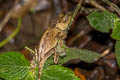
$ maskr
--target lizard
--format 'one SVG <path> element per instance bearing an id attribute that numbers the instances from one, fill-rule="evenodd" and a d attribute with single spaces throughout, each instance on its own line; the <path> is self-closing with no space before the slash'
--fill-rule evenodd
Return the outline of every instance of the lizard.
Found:
<path id="1" fill-rule="evenodd" d="M 46 60 L 47 60 L 54 52 L 56 57 L 56 52 L 55 50 L 57 46 L 58 45 L 59 45 L 58 43 L 62 41 L 63 42 L 66 37 L 67 32 L 69 28 L 69 26 L 68 26 L 72 18 L 71 13 L 66 13 L 68 14 L 60 14 L 58 17 L 58 19 L 56 23 L 53 27 L 49 27 L 45 32 L 42 37 L 39 45 L 37 53 L 38 57 L 39 67 L 39 76 L 38 80 L 40 80 L 40 77 L 42 73 L 43 66 Z M 57 63 L 56 59 L 57 60 L 55 56 L 54 58 L 54 62 Z"/>

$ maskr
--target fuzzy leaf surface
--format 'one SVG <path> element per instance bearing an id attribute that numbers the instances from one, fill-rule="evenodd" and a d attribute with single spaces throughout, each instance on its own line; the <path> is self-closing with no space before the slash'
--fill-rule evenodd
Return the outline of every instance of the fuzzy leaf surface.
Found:
<path id="1" fill-rule="evenodd" d="M 66 56 L 64 57 L 59 57 L 59 64 L 63 64 L 69 61 L 69 60 L 76 59 L 80 59 L 82 61 L 90 63 L 94 62 L 102 56 L 98 53 L 93 51 L 92 51 L 84 49 L 68 48 L 65 48 L 66 52 Z M 53 60 L 53 56 L 52 56 L 50 57 L 49 57 L 47 61 L 46 60 L 44 68 L 46 68 L 46 67 L 54 64 Z"/>
<path id="2" fill-rule="evenodd" d="M 115 48 L 116 59 L 119 67 L 120 69 L 120 41 L 116 41 Z"/>
<path id="3" fill-rule="evenodd" d="M 75 76 L 73 71 L 69 69 L 59 65 L 55 65 L 51 66 L 43 70 L 43 73 L 41 77 L 41 80 L 81 80 L 79 78 Z"/>
<path id="4" fill-rule="evenodd" d="M 115 25 L 112 32 L 111 36 L 113 39 L 120 40 L 120 22 L 116 22 L 114 23 Z"/>
<path id="5" fill-rule="evenodd" d="M 114 27 L 114 19 L 117 18 L 117 15 L 114 14 L 107 11 L 103 11 L 105 12 L 93 12 L 87 16 L 88 19 L 91 26 L 95 29 L 102 32 L 108 33 L 110 30 L 111 29 Z"/>
<path id="6" fill-rule="evenodd" d="M 4 52 L 6 53 L 1 53 L 0 56 L 0 77 L 4 78 L 2 79 L 11 80 L 34 80 L 30 65 L 30 63 L 21 53 L 17 52 Z"/>
<path id="7" fill-rule="evenodd" d="M 90 50 L 83 49 L 71 48 L 66 48 L 66 52 L 67 54 L 65 58 L 64 59 L 65 62 L 70 60 L 71 59 L 77 59 L 77 58 L 83 61 L 90 63 L 94 62 L 100 57 L 102 56 L 98 53 Z"/>

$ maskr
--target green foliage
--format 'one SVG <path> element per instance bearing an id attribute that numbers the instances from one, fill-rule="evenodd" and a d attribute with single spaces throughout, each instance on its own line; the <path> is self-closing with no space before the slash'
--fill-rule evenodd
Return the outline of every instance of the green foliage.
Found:
<path id="1" fill-rule="evenodd" d="M 51 56 L 47 59 L 47 60 L 44 65 L 44 69 L 48 67 L 49 66 L 54 65 L 53 59 L 53 55 Z M 59 62 L 60 60 L 62 58 L 59 58 Z"/>
<path id="2" fill-rule="evenodd" d="M 120 24 L 119 20 L 115 20 L 114 25 L 114 26 L 111 36 L 113 39 L 120 40 Z"/>
<path id="3" fill-rule="evenodd" d="M 93 28 L 97 29 L 98 31 L 105 32 L 109 32 L 110 29 L 113 29 L 112 32 L 111 36 L 112 38 L 117 40 L 116 44 L 115 45 L 115 50 L 117 62 L 120 68 L 120 21 L 119 23 L 120 20 L 117 16 L 111 13 L 104 11 L 106 12 L 95 12 L 91 13 L 88 17 L 88 19 Z"/>
<path id="4" fill-rule="evenodd" d="M 63 63 L 67 62 L 72 59 L 79 59 L 83 61 L 91 63 L 96 61 L 97 59 L 101 57 L 101 55 L 93 51 L 83 49 L 69 48 L 65 48 L 66 52 L 67 55 L 64 57 L 59 57 L 59 64 L 65 64 Z M 53 56 L 52 56 L 50 57 L 49 57 L 45 64 L 44 68 L 46 68 L 46 67 L 54 64 L 53 61 Z"/>
<path id="5" fill-rule="evenodd" d="M 41 80 L 81 80 L 75 76 L 73 71 L 69 69 L 62 66 L 56 65 L 52 65 L 54 66 L 51 66 L 43 70 L 43 73 L 41 77 Z"/>
<path id="6" fill-rule="evenodd" d="M 115 48 L 116 58 L 119 68 L 120 66 L 120 41 L 117 41 L 115 45 Z"/>
<path id="7" fill-rule="evenodd" d="M 93 51 L 83 49 L 71 48 L 66 48 L 66 52 L 67 54 L 65 58 L 64 59 L 65 62 L 70 60 L 73 59 L 79 58 L 80 60 L 90 63 L 96 61 L 99 57 L 100 59 L 101 55 Z"/>
<path id="8" fill-rule="evenodd" d="M 20 30 L 22 23 L 22 18 L 18 18 L 18 23 L 17 27 L 14 32 L 10 34 L 7 38 L 0 42 L 0 47 L 2 47 L 6 44 L 13 38 L 15 37 Z"/>
<path id="9" fill-rule="evenodd" d="M 7 80 L 34 80 L 30 65 L 29 61 L 26 59 L 25 59 L 23 55 L 18 52 L 7 52 L 5 53 L 1 53 L 0 56 L 0 77 L 1 77 Z"/>
<path id="10" fill-rule="evenodd" d="M 37 79 L 37 74 L 33 74 L 33 72 L 38 72 L 38 68 L 36 67 L 35 69 L 31 68 L 30 63 L 21 53 L 17 52 L 7 52 L 5 53 L 1 53 L 0 56 L 0 77 L 4 78 L 2 79 L 11 80 L 37 80 L 36 77 Z M 55 80 L 53 79 L 58 80 L 81 80 L 75 76 L 73 72 L 69 69 L 58 65 L 59 66 L 54 66 L 56 65 L 52 66 L 51 66 L 43 70 L 42 79 L 40 80 Z M 53 63 L 53 58 L 52 61 Z"/>
<path id="11" fill-rule="evenodd" d="M 114 19 L 118 17 L 114 14 L 107 11 L 103 11 L 105 12 L 93 12 L 89 15 L 88 15 L 87 19 L 88 18 L 90 25 L 94 28 L 99 31 L 108 33 L 110 30 L 111 29 L 114 27 Z"/>
<path id="12" fill-rule="evenodd" d="M 3 80 L 5 79 L 2 79 L 0 76 L 0 80 Z"/>

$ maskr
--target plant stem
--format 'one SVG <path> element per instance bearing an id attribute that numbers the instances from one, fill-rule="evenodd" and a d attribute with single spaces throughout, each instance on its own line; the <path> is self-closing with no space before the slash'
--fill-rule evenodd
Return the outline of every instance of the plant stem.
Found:
<path id="1" fill-rule="evenodd" d="M 13 10 L 10 10 L 3 20 L 4 21 L 0 22 L 0 33 L 8 21 L 11 17 L 12 13 Z"/>
<path id="2" fill-rule="evenodd" d="M 99 9 L 103 11 L 107 10 L 106 9 L 95 1 L 96 0 L 88 0 L 89 3 Z"/>
<path id="3" fill-rule="evenodd" d="M 72 18 L 69 25 L 70 27 L 74 21 L 74 19 L 78 12 L 81 7 L 81 5 L 83 1 L 84 0 L 80 0 L 76 7 L 76 8 L 72 16 Z"/>
<path id="4" fill-rule="evenodd" d="M 108 0 L 102 0 L 105 2 L 115 10 L 118 14 L 119 16 L 120 14 L 120 10 L 118 6 Z"/>
<path id="5" fill-rule="evenodd" d="M 18 18 L 18 24 L 16 30 L 12 33 L 4 40 L 0 42 L 0 47 L 2 47 L 8 43 L 11 39 L 15 37 L 20 30 L 22 22 L 22 19 L 20 18 Z"/>
<path id="6" fill-rule="evenodd" d="M 26 49 L 34 54 L 35 54 L 35 51 L 30 48 L 26 46 L 25 45 L 25 49 Z"/>

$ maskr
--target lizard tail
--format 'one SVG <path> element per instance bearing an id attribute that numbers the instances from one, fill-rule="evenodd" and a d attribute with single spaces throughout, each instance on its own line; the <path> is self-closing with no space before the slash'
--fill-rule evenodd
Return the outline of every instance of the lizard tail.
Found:
<path id="1" fill-rule="evenodd" d="M 45 57 L 40 60 L 39 65 L 39 69 L 38 76 L 38 80 L 40 80 L 40 78 L 42 74 L 44 66 L 44 65 L 46 61 L 52 54 L 50 52 L 49 54 L 45 56 Z"/>
<path id="2" fill-rule="evenodd" d="M 38 79 L 39 80 L 40 80 L 42 73 L 43 67 L 43 63 L 41 61 L 39 66 L 39 70 L 38 74 L 39 72 Z"/>

